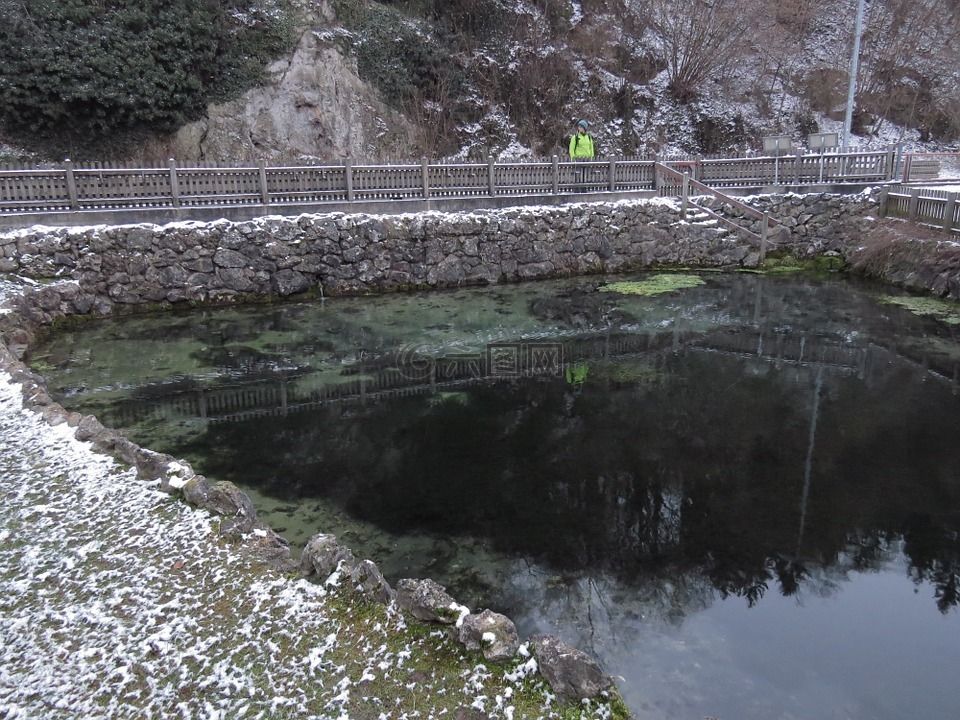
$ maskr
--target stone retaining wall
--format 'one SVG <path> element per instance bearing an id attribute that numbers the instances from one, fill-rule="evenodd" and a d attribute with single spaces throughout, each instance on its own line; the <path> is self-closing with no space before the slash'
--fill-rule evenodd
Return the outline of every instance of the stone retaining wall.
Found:
<path id="1" fill-rule="evenodd" d="M 40 306 L 49 312 L 106 314 L 119 307 L 184 302 L 226 302 L 253 296 L 287 296 L 313 289 L 331 295 L 389 289 L 442 287 L 627 270 L 653 266 L 755 267 L 760 249 L 743 235 L 719 226 L 715 220 L 682 220 L 675 200 L 649 200 L 546 208 L 526 207 L 469 213 L 374 216 L 338 214 L 264 218 L 238 223 L 102 226 L 82 228 L 31 228 L 0 235 L 0 270 L 37 279 L 69 279 L 77 282 L 58 302 L 52 297 L 41 297 Z M 786 232 L 771 234 L 771 240 L 805 258 L 830 249 L 842 253 L 844 238 L 856 235 L 875 202 L 868 196 L 798 195 L 757 197 L 753 202 L 783 220 Z M 759 223 L 739 220 L 759 233 Z"/>

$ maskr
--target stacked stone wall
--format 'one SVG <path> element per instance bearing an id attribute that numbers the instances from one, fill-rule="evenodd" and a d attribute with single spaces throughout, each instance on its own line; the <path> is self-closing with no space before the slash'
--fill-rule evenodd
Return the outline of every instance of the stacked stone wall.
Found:
<path id="1" fill-rule="evenodd" d="M 25 314 L 42 325 L 49 320 L 48 314 L 107 313 L 125 307 L 238 301 L 255 296 L 287 296 L 312 290 L 330 295 L 414 288 L 434 288 L 620 271 L 659 266 L 756 267 L 761 256 L 757 240 L 731 230 L 708 217 L 681 217 L 679 202 L 672 200 L 647 200 L 602 204 L 583 204 L 552 208 L 525 207 L 460 214 L 427 213 L 415 215 L 381 216 L 335 214 L 261 218 L 253 221 L 61 228 L 35 227 L 0 235 L 0 271 L 39 280 L 72 280 L 38 290 L 38 299 Z M 771 232 L 769 250 L 786 249 L 805 258 L 826 251 L 844 252 L 844 243 L 860 231 L 875 202 L 868 196 L 789 195 L 757 197 L 752 203 L 782 220 L 784 229 Z M 759 221 L 742 217 L 733 219 L 759 234 Z"/>

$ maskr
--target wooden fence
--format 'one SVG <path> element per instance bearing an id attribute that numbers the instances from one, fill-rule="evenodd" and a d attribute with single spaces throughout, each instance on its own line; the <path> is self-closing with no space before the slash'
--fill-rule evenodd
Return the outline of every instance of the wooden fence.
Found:
<path id="1" fill-rule="evenodd" d="M 885 187 L 881 192 L 880 203 L 880 212 L 881 216 L 902 218 L 914 222 L 918 222 L 960 234 L 960 204 L 957 192 L 901 185 L 899 186 Z"/>
<path id="2" fill-rule="evenodd" d="M 458 163 L 421 163 L 389 165 L 353 164 L 277 167 L 261 164 L 243 167 L 180 167 L 172 159 L 166 167 L 143 168 L 79 167 L 68 161 L 54 168 L 0 169 L 0 214 L 163 208 L 192 208 L 242 206 L 275 206 L 279 213 L 284 205 L 340 204 L 358 201 L 513 196 L 555 196 L 575 192 L 653 192 L 663 195 L 679 194 L 679 183 L 669 180 L 659 184 L 654 160 L 616 159 L 570 162 L 554 158 L 545 161 Z M 706 185 L 719 188 L 760 188 L 828 184 L 871 184 L 892 181 L 898 168 L 893 150 L 855 153 L 664 161 L 666 165 Z"/>

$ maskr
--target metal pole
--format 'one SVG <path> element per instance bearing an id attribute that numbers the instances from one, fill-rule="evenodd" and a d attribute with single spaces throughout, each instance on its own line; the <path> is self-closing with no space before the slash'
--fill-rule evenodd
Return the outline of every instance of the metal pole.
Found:
<path id="1" fill-rule="evenodd" d="M 848 90 L 843 139 L 840 147 L 845 148 L 849 145 L 852 127 L 852 118 L 857 77 L 865 0 L 858 0 L 854 34 L 854 42 L 848 84 Z"/>

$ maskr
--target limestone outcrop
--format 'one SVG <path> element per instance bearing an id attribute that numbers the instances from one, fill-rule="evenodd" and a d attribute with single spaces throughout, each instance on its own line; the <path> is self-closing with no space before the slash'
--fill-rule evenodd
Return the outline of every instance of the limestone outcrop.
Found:
<path id="1" fill-rule="evenodd" d="M 293 51 L 267 68 L 265 82 L 236 99 L 207 107 L 206 117 L 183 127 L 174 135 L 153 141 L 143 151 L 139 161 L 155 163 L 174 157 L 181 165 L 195 162 L 254 163 L 261 159 L 270 164 L 342 161 L 346 158 L 391 157 L 410 150 L 415 130 L 403 116 L 385 104 L 374 89 L 359 78 L 355 62 L 340 51 L 332 25 L 335 16 L 328 1 L 324 0 L 304 6 L 306 24 Z"/>

